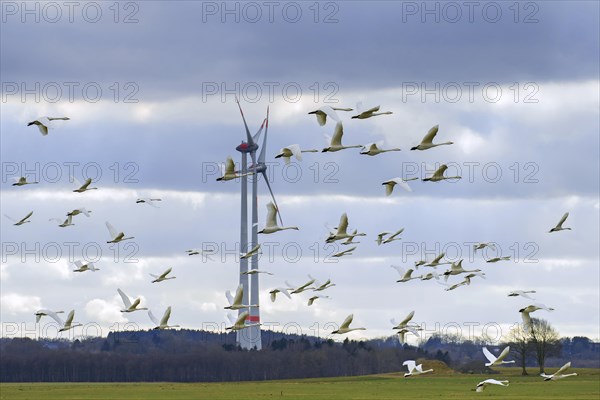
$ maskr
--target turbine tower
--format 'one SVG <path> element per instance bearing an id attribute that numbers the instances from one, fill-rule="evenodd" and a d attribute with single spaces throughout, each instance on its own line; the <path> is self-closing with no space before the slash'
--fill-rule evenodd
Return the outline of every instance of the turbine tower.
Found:
<path id="1" fill-rule="evenodd" d="M 238 100 L 236 99 L 245 126 L 247 142 L 243 142 L 235 149 L 242 153 L 242 173 L 241 198 L 241 229 L 240 234 L 241 252 L 246 252 L 258 244 L 258 202 L 257 174 L 262 173 L 274 203 L 278 209 L 266 172 L 267 167 L 265 162 L 268 126 L 269 109 L 267 107 L 267 117 L 263 122 L 260 129 L 255 135 L 251 136 L 242 110 Z M 248 283 L 248 275 L 243 273 L 248 271 L 248 264 L 247 259 L 240 259 L 240 283 L 244 289 L 243 304 L 254 304 L 259 305 L 259 274 L 252 274 L 250 280 L 250 287 Z M 237 332 L 237 342 L 242 348 L 247 349 L 255 348 L 259 351 L 262 347 L 260 326 L 256 325 Z M 252 182 L 252 231 L 251 244 L 248 243 L 247 216 L 247 174 L 248 170 L 247 163 L 247 156 L 249 152 L 253 163 L 249 169 L 255 173 Z M 253 324 L 260 324 L 260 314 L 259 307 L 250 307 L 250 313 L 246 321 Z M 265 127 L 265 134 L 262 148 L 257 161 L 256 157 L 257 143 L 262 132 Z M 258 269 L 258 254 L 251 256 L 251 269 Z M 247 302 L 250 295 L 250 303 Z"/>

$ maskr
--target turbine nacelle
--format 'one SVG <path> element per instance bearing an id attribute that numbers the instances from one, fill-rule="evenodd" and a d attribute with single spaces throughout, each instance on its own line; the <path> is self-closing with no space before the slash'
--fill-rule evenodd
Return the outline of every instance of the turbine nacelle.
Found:
<path id="1" fill-rule="evenodd" d="M 242 142 L 241 144 L 236 147 L 236 150 L 243 153 L 250 153 L 255 152 L 259 148 L 258 144 L 254 143 L 253 144 L 249 144 L 246 142 Z"/>

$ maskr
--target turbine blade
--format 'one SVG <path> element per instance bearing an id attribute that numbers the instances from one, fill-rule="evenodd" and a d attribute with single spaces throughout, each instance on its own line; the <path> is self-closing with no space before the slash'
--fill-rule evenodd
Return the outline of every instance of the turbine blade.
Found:
<path id="1" fill-rule="evenodd" d="M 265 135 L 263 139 L 263 144 L 259 155 L 258 162 L 260 164 L 264 164 L 265 162 L 266 154 L 267 136 L 268 132 L 269 114 L 269 107 L 267 107 L 267 114 L 266 118 L 263 123 L 264 123 L 265 127 Z M 262 131 L 262 126 L 261 129 Z"/>
<path id="2" fill-rule="evenodd" d="M 266 118 L 261 125 L 260 129 L 257 132 L 253 137 L 253 139 L 255 143 L 259 140 L 265 125 L 266 121 Z"/>
<path id="3" fill-rule="evenodd" d="M 249 146 L 253 146 L 255 143 L 251 134 L 250 133 L 249 129 L 238 98 L 236 97 L 236 102 L 240 111 L 244 124 L 247 136 L 247 142 Z M 255 153 L 251 151 L 251 157 L 254 164 L 256 165 Z"/>

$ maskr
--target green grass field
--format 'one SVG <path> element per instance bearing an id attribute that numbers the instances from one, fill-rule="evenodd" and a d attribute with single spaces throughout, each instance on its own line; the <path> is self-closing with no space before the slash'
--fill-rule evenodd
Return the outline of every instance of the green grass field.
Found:
<path id="1" fill-rule="evenodd" d="M 85 400 L 100 399 L 155 400 L 188 399 L 241 399 L 332 399 L 376 399 L 380 400 L 404 398 L 409 399 L 468 399 L 472 398 L 517 399 L 589 399 L 598 400 L 600 396 L 600 369 L 573 369 L 568 372 L 576 372 L 580 375 L 555 382 L 545 382 L 538 376 L 521 377 L 517 368 L 501 368 L 502 373 L 497 375 L 434 374 L 405 378 L 399 373 L 357 377 L 255 382 L 225 383 L 197 383 L 191 384 L 169 383 L 147 383 L 97 384 L 79 383 L 69 384 L 59 383 L 53 384 L 33 383 L 11 384 L 0 384 L 0 399 L 61 400 L 81 399 Z M 478 382 L 491 377 L 498 379 L 509 379 L 510 387 L 489 387 L 482 394 L 472 391 Z"/>

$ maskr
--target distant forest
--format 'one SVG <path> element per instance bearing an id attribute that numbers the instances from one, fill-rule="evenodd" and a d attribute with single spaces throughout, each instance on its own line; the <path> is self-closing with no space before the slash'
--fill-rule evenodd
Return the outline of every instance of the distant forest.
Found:
<path id="1" fill-rule="evenodd" d="M 137 382 L 141 381 L 202 382 L 287 379 L 361 375 L 401 371 L 403 361 L 410 359 L 433 359 L 442 361 L 455 370 L 466 373 L 496 373 L 484 366 L 485 361 L 481 348 L 485 345 L 497 355 L 508 343 L 492 346 L 482 341 L 459 341 L 449 336 L 432 336 L 418 347 L 401 345 L 396 337 L 357 342 L 346 340 L 342 343 L 306 336 L 288 335 L 272 332 L 263 332 L 263 351 L 241 350 L 235 344 L 235 334 L 224 334 L 192 330 L 112 332 L 105 338 L 88 338 L 74 341 L 60 340 L 35 340 L 27 338 L 0 338 L 0 382 Z M 585 337 L 559 338 L 547 351 L 546 366 L 555 367 L 572 360 L 574 367 L 589 367 L 600 368 L 600 344 Z M 538 365 L 534 348 L 525 355 L 525 365 L 537 374 Z"/>

